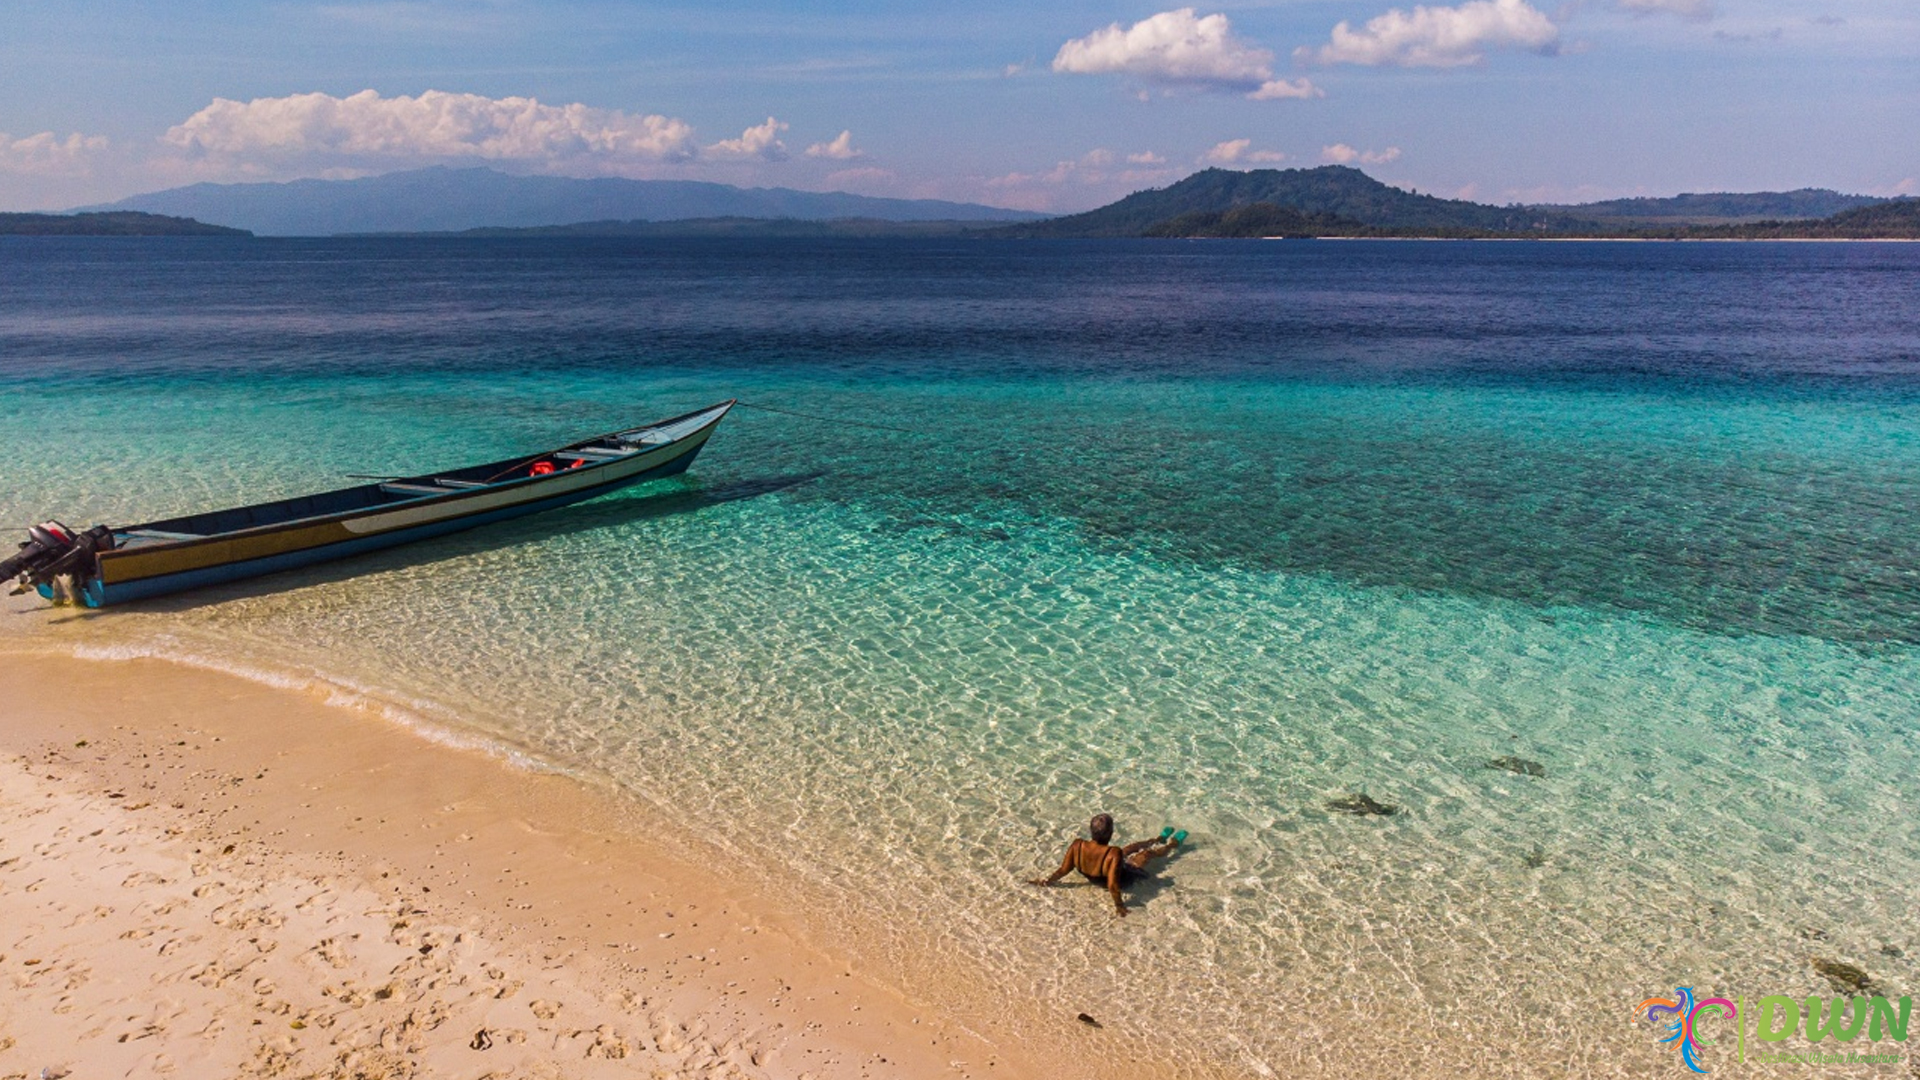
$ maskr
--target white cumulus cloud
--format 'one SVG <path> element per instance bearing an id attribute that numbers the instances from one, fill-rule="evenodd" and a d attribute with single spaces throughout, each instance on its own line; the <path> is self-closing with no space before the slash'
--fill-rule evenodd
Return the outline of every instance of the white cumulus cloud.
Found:
<path id="1" fill-rule="evenodd" d="M 1198 17 L 1192 7 L 1156 14 L 1127 28 L 1117 23 L 1062 45 L 1052 63 L 1054 72 L 1081 74 L 1120 74 L 1161 85 L 1239 93 L 1256 100 L 1321 96 L 1321 92 L 1305 79 L 1290 81 L 1276 79 L 1271 67 L 1273 53 L 1235 37 L 1224 13 Z"/>
<path id="2" fill-rule="evenodd" d="M 1471 0 L 1456 7 L 1415 6 L 1410 13 L 1396 8 L 1374 18 L 1357 30 L 1344 20 L 1333 29 L 1329 43 L 1316 49 L 1304 47 L 1296 51 L 1296 59 L 1324 64 L 1346 63 L 1371 66 L 1384 65 L 1450 67 L 1479 63 L 1489 49 L 1517 48 L 1550 55 L 1559 49 L 1559 29 L 1553 20 L 1524 0 Z"/>
<path id="3" fill-rule="evenodd" d="M 850 130 L 843 130 L 835 139 L 810 145 L 805 152 L 806 156 L 836 160 L 849 160 L 863 156 L 861 151 L 852 146 Z"/>
<path id="4" fill-rule="evenodd" d="M 109 141 L 103 136 L 89 136 L 73 133 L 62 139 L 49 131 L 16 139 L 0 131 L 0 173 L 46 176 L 80 176 L 90 172 L 94 159 L 108 149 Z"/>
<path id="5" fill-rule="evenodd" d="M 1704 21 L 1712 19 L 1716 13 L 1715 0 L 1617 0 L 1619 6 L 1629 11 L 1647 14 L 1672 14 L 1685 18 Z"/>
<path id="6" fill-rule="evenodd" d="M 706 148 L 709 152 L 722 156 L 745 157 L 755 157 L 771 161 L 784 160 L 787 156 L 785 145 L 778 137 L 779 132 L 787 129 L 789 125 L 770 116 L 762 124 L 746 129 L 738 138 L 719 141 Z"/>
<path id="7" fill-rule="evenodd" d="M 516 161 L 547 165 L 596 160 L 612 164 L 687 160 L 696 154 L 691 126 L 678 119 L 569 104 L 555 107 L 524 97 L 489 98 L 471 94 L 428 91 L 417 96 L 383 97 L 372 89 L 341 98 L 317 92 L 242 102 L 219 98 L 165 134 L 162 141 L 191 153 L 237 157 L 388 159 L 410 161 L 453 158 Z"/>
<path id="8" fill-rule="evenodd" d="M 1215 164 L 1268 163 L 1283 161 L 1287 157 L 1284 153 L 1268 150 L 1253 150 L 1251 138 L 1242 138 L 1219 142 L 1202 157 L 1203 162 Z"/>
<path id="9" fill-rule="evenodd" d="M 1323 91 L 1303 77 L 1293 80 L 1276 79 L 1267 81 L 1254 91 L 1246 95 L 1251 100 L 1304 99 L 1326 96 Z"/>
<path id="10" fill-rule="evenodd" d="M 1106 148 L 1094 148 L 1073 159 L 1057 161 L 1051 168 L 1027 172 L 1014 172 L 982 180 L 979 189 L 966 197 L 988 201 L 995 205 L 1036 210 L 1078 210 L 1105 203 L 1138 190 L 1143 186 L 1167 183 L 1180 175 L 1180 171 L 1169 167 L 1163 156 L 1150 152 L 1122 154 Z"/>
<path id="11" fill-rule="evenodd" d="M 1361 151 L 1344 143 L 1323 147 L 1321 154 L 1323 160 L 1336 164 L 1351 164 L 1357 161 L 1364 164 L 1385 164 L 1398 159 L 1402 155 L 1398 147 L 1390 147 L 1380 151 Z"/>
<path id="12" fill-rule="evenodd" d="M 1035 173 L 1014 172 L 987 180 L 985 185 L 992 189 L 1020 188 L 1038 185 L 1054 186 L 1067 184 L 1088 185 L 1104 184 L 1114 179 L 1116 175 L 1110 170 L 1116 161 L 1115 152 L 1104 148 L 1094 148 L 1076 159 L 1059 161 L 1050 169 Z M 1133 173 L 1121 173 L 1122 177 Z"/>

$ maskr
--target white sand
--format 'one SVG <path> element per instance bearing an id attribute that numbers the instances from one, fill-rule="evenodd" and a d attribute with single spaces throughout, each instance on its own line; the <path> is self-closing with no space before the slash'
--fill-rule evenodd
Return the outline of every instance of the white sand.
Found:
<path id="1" fill-rule="evenodd" d="M 1006 1033 L 964 1031 L 797 937 L 765 898 L 744 897 L 701 866 L 702 851 L 656 843 L 639 809 L 572 779 L 520 770 L 488 755 L 435 745 L 366 715 L 227 676 L 148 661 L 104 663 L 38 657 L 0 671 L 0 1078 L 183 1075 L 199 1077 L 982 1077 L 1098 1075 L 1097 1061 L 1035 1067 Z"/>

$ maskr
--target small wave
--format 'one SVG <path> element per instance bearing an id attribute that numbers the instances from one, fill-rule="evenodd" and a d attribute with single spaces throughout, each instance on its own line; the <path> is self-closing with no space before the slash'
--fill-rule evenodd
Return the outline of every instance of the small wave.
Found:
<path id="1" fill-rule="evenodd" d="M 139 643 L 73 645 L 67 652 L 75 659 L 98 662 L 118 662 L 147 659 L 228 675 L 271 688 L 304 694 L 330 707 L 355 710 L 389 722 L 428 742 L 454 749 L 479 752 L 526 771 L 567 774 L 571 771 L 501 739 L 464 730 L 459 716 L 446 708 L 425 700 L 409 699 L 335 674 L 317 671 L 297 672 L 270 668 L 209 655 L 170 641 Z"/>

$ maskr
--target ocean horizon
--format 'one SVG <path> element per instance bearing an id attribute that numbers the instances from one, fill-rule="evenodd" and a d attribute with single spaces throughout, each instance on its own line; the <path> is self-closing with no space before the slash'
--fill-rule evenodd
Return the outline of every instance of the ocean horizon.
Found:
<path id="1" fill-rule="evenodd" d="M 1903 244 L 591 239 L 8 239 L 0 240 L 0 502 L 6 523 L 123 524 L 507 456 L 740 397 L 690 473 L 579 506 L 324 566 L 73 618 L 16 599 L 0 648 L 95 657 L 159 656 L 376 701 L 405 723 L 619 785 L 719 850 L 771 866 L 803 924 L 957 1017 L 1010 1014 L 1036 1028 L 1085 1011 L 1193 1075 L 1381 1074 L 1399 1067 L 1490 1075 L 1639 1075 L 1671 1053 L 1631 1007 L 1680 986 L 1795 996 L 1837 993 L 1815 960 L 1851 964 L 1900 994 L 1920 981 L 1910 912 L 1920 885 L 1920 248 Z M 1186 828 L 1192 840 L 1115 920 L 1099 889 L 1031 889 L 1096 810 L 1115 814 L 1123 841 Z M 1386 816 L 1339 811 L 1356 794 L 1396 809 Z"/>

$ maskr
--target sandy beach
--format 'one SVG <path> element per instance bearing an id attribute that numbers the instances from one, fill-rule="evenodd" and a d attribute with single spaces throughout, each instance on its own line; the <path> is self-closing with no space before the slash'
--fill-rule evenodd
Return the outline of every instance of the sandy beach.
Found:
<path id="1" fill-rule="evenodd" d="M 355 709 L 330 706 L 307 695 L 153 660 L 106 662 L 41 657 L 0 667 L 0 972 L 0 1077 L 169 1075 L 414 1077 L 1011 1077 L 1043 1075 L 1006 1038 L 962 1029 L 912 1002 L 880 974 L 860 971 L 802 939 L 780 918 L 775 880 L 764 897 L 747 896 L 701 865 L 708 852 L 646 819 L 642 807 L 583 781 L 426 738 Z"/>

